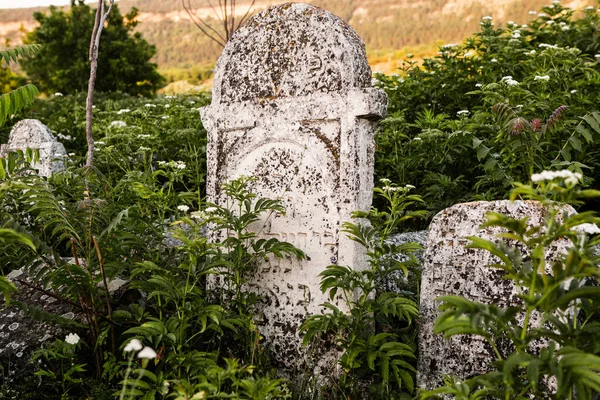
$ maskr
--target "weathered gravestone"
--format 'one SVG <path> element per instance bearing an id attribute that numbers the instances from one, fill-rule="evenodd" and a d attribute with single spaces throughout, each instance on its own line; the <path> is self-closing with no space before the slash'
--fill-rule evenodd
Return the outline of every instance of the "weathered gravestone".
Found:
<path id="1" fill-rule="evenodd" d="M 497 258 L 485 250 L 465 248 L 470 242 L 466 236 L 476 236 L 489 240 L 498 240 L 496 235 L 503 231 L 498 226 L 481 229 L 480 225 L 486 221 L 486 213 L 491 210 L 518 219 L 528 217 L 529 226 L 541 226 L 548 211 L 537 201 L 501 201 L 465 203 L 456 205 L 442 211 L 433 218 L 426 241 L 420 298 L 421 323 L 419 341 L 418 387 L 431 389 L 442 385 L 442 375 L 453 375 L 461 379 L 489 371 L 489 362 L 495 359 L 493 349 L 485 341 L 470 335 L 458 335 L 446 340 L 440 335 L 435 335 L 433 328 L 435 320 L 439 314 L 437 297 L 445 295 L 456 295 L 472 300 L 504 307 L 520 304 L 517 295 L 517 290 L 511 281 L 504 279 L 505 271 L 486 266 L 498 262 Z M 567 239 L 556 242 L 547 249 L 546 260 L 554 260 L 569 247 L 570 243 Z M 510 348 L 503 348 L 503 343 L 498 343 L 499 349 L 502 353 L 510 352 Z M 565 206 L 562 210 L 572 214 L 576 212 L 571 206 Z M 539 342 L 536 346 L 539 350 L 545 343 Z M 536 323 L 537 317 L 533 316 L 532 323 Z"/>
<path id="2" fill-rule="evenodd" d="M 39 170 L 39 175 L 48 177 L 54 172 L 60 171 L 64 169 L 64 163 L 58 159 L 67 155 L 66 151 L 62 143 L 58 142 L 48 127 L 38 120 L 32 119 L 28 119 L 17 122 L 10 133 L 7 144 L 0 145 L 0 157 L 5 157 L 10 151 L 22 150 L 24 151 L 28 148 L 39 150 L 39 161 L 31 166 Z"/>
<path id="3" fill-rule="evenodd" d="M 340 231 L 342 222 L 349 221 L 353 210 L 368 210 L 371 204 L 373 183 L 374 121 L 384 116 L 387 109 L 387 96 L 381 91 L 371 87 L 371 71 L 367 62 L 364 44 L 355 31 L 339 18 L 326 11 L 309 5 L 296 3 L 276 6 L 259 13 L 237 32 L 225 48 L 215 70 L 212 104 L 201 111 L 203 123 L 208 131 L 208 166 L 207 193 L 210 201 L 224 205 L 224 196 L 220 188 L 223 183 L 242 174 L 257 177 L 254 188 L 259 196 L 282 199 L 287 215 L 271 215 L 253 226 L 262 238 L 274 238 L 292 243 L 304 251 L 309 258 L 305 261 L 285 259 L 263 263 L 251 284 L 251 289 L 264 297 L 263 318 L 258 324 L 275 357 L 289 366 L 298 361 L 301 349 L 298 328 L 307 314 L 322 312 L 321 304 L 329 299 L 319 289 L 319 273 L 333 262 L 361 269 L 365 260 L 363 250 Z"/>

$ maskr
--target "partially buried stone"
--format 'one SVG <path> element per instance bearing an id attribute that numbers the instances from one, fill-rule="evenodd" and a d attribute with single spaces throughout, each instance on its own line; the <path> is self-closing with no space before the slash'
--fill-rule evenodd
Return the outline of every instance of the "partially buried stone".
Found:
<path id="1" fill-rule="evenodd" d="M 9 136 L 7 144 L 0 145 L 0 157 L 6 157 L 9 152 L 20 150 L 25 151 L 27 148 L 39 150 L 39 162 L 32 165 L 33 168 L 38 169 L 39 175 L 49 177 L 52 173 L 64 170 L 64 163 L 60 160 L 67 155 L 66 151 L 62 143 L 58 142 L 48 127 L 38 120 L 32 119 L 27 119 L 18 122 L 12 129 Z"/>
<path id="2" fill-rule="evenodd" d="M 527 217 L 529 226 L 542 226 L 548 211 L 537 201 L 501 201 L 465 203 L 456 205 L 442 211 L 436 215 L 431 223 L 426 241 L 420 298 L 420 309 L 421 319 L 419 344 L 418 387 L 430 389 L 440 386 L 444 375 L 452 375 L 462 379 L 489 371 L 489 363 L 495 359 L 494 351 L 484 340 L 471 335 L 457 335 L 445 341 L 441 335 L 435 335 L 433 328 L 435 319 L 439 314 L 437 297 L 445 295 L 454 295 L 477 301 L 502 307 L 518 305 L 518 290 L 510 280 L 502 278 L 505 274 L 503 270 L 487 266 L 498 261 L 491 253 L 480 249 L 472 249 L 465 247 L 471 242 L 465 237 L 475 236 L 488 240 L 497 240 L 496 235 L 502 231 L 497 227 L 479 228 L 486 220 L 486 212 L 492 211 L 518 219 Z M 554 260 L 562 253 L 566 252 L 571 242 L 565 239 L 553 243 L 546 252 L 546 261 Z M 576 211 L 569 206 L 564 206 L 563 211 L 573 215 Z M 538 350 L 545 345 L 541 341 L 534 344 Z M 500 348 L 501 353 L 510 352 L 511 348 Z M 534 316 L 531 323 L 539 323 L 538 318 Z"/>

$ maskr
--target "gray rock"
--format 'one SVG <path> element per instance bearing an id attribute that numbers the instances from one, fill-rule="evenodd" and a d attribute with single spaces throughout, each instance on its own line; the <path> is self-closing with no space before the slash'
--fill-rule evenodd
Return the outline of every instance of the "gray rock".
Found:
<path id="1" fill-rule="evenodd" d="M 379 286 L 378 291 L 399 293 L 406 292 L 416 293 L 420 279 L 424 254 L 424 250 L 419 250 L 412 254 L 419 264 L 409 269 L 408 277 L 401 271 L 396 271 L 390 274 Z M 415 242 L 424 246 L 428 231 L 424 231 L 408 232 L 392 235 L 386 242 L 396 245 L 400 245 L 411 242 Z M 392 255 L 393 258 L 401 262 L 407 261 L 408 256 L 404 254 L 401 253 Z"/>
<path id="2" fill-rule="evenodd" d="M 10 152 L 20 150 L 24 151 L 28 148 L 39 150 L 39 162 L 32 165 L 33 168 L 38 169 L 39 175 L 49 177 L 52 173 L 64 170 L 64 164 L 60 159 L 67 156 L 66 150 L 62 144 L 56 140 L 49 128 L 38 120 L 32 119 L 27 119 L 18 122 L 12 129 L 9 136 L 7 144 L 0 145 L 0 157 L 5 157 Z"/>

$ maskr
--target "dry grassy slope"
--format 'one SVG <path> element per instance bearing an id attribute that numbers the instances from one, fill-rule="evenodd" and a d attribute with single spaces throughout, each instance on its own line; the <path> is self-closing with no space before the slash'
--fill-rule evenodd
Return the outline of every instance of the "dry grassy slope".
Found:
<path id="1" fill-rule="evenodd" d="M 459 41 L 476 31 L 481 17 L 485 15 L 493 15 L 497 24 L 505 24 L 509 19 L 523 24 L 529 19 L 528 10 L 537 10 L 552 0 L 427 0 L 304 0 L 329 10 L 346 20 L 357 30 L 367 45 L 370 60 L 375 69 L 388 72 L 396 68 L 407 53 L 412 52 L 418 57 L 433 54 L 436 50 L 435 44 Z M 220 52 L 219 47 L 204 37 L 190 21 L 179 0 L 120 0 L 118 4 L 123 13 L 136 6 L 140 12 L 138 29 L 148 41 L 155 44 L 158 50 L 155 60 L 163 71 L 172 68 L 189 68 L 195 65 L 214 64 Z M 21 36 L 20 27 L 29 30 L 36 26 L 31 14 L 39 9 L 0 10 L 0 38 L 9 38 L 13 44 L 18 43 Z M 210 17 L 212 13 L 205 0 L 191 0 L 200 15 Z M 563 4 L 576 9 L 595 4 L 595 0 L 563 0 Z M 255 8 L 259 10 L 282 1 L 272 0 L 257 0 Z M 237 14 L 241 15 L 246 11 L 249 0 L 238 0 Z"/>

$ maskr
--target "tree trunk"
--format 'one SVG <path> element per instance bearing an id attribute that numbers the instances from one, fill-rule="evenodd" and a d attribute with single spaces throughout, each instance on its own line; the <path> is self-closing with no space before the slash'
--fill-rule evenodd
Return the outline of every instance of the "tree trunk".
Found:
<path id="1" fill-rule="evenodd" d="M 94 147 L 94 142 L 92 132 L 93 102 L 93 98 L 98 62 L 98 53 L 100 38 L 106 19 L 110 13 L 115 0 L 109 0 L 109 5 L 108 10 L 104 13 L 104 0 L 98 0 L 98 6 L 96 12 L 96 17 L 91 39 L 89 56 L 90 62 L 90 78 L 88 82 L 88 90 L 86 102 L 86 137 L 88 149 L 85 167 L 90 167 L 93 165 Z"/>

